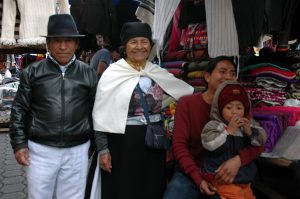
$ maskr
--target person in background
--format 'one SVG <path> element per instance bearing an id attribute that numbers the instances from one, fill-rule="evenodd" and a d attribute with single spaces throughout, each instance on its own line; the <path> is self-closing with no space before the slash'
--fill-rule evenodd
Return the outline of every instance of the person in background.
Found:
<path id="1" fill-rule="evenodd" d="M 156 150 L 145 147 L 145 136 L 147 125 L 141 103 L 141 97 L 145 99 L 149 112 L 150 122 L 161 122 L 162 97 L 165 92 L 176 99 L 182 96 L 193 94 L 194 88 L 175 77 L 166 70 L 148 60 L 149 55 L 153 45 L 152 38 L 152 32 L 149 25 L 141 22 L 128 22 L 123 25 L 120 35 L 122 44 L 124 47 L 124 58 L 110 65 L 104 72 L 99 81 L 93 112 L 93 121 L 95 133 L 95 140 L 99 156 L 99 163 L 102 170 L 101 174 L 102 180 L 102 199 L 161 199 L 166 184 L 165 170 L 166 150 Z M 141 91 L 141 95 L 139 93 L 139 87 Z"/>
<path id="2" fill-rule="evenodd" d="M 95 69 L 99 79 L 106 68 L 113 62 L 117 61 L 120 57 L 119 53 L 115 50 L 111 49 L 111 48 L 108 41 L 101 35 L 96 35 L 96 37 L 97 45 L 99 49 L 92 57 L 90 62 L 90 66 Z"/>
<path id="3" fill-rule="evenodd" d="M 181 97 L 177 103 L 174 123 L 173 136 L 173 151 L 178 165 L 176 170 L 166 188 L 163 199 L 180 199 L 219 198 L 215 195 L 216 191 L 214 186 L 209 186 L 209 184 L 203 177 L 203 175 L 200 169 L 207 154 L 207 151 L 203 149 L 203 146 L 201 140 L 201 133 L 205 124 L 210 120 L 210 113 L 212 101 L 216 90 L 221 83 L 226 80 L 236 80 L 236 66 L 231 57 L 221 56 L 211 59 L 211 60 L 206 69 L 204 76 L 204 78 L 207 83 L 207 89 L 202 93 L 198 93 L 188 96 Z M 250 146 L 240 150 L 237 155 L 222 163 L 219 167 L 215 176 L 215 180 L 217 183 L 226 184 L 232 183 L 240 167 L 248 164 L 258 157 L 263 150 L 263 147 L 254 147 Z"/>
<path id="4" fill-rule="evenodd" d="M 212 102 L 210 116 L 211 120 L 204 126 L 201 136 L 203 147 L 208 151 L 208 155 L 204 162 L 202 169 L 203 176 L 206 181 L 216 188 L 216 192 L 221 198 L 232 199 L 255 199 L 250 186 L 256 175 L 256 165 L 252 162 L 241 167 L 238 172 L 232 183 L 228 184 L 217 184 L 214 180 L 215 173 L 220 165 L 227 160 L 237 155 L 239 151 L 247 146 L 255 146 L 259 147 L 263 146 L 266 141 L 266 134 L 263 128 L 251 118 L 251 103 L 248 94 L 242 86 L 235 81 L 225 81 L 220 85 L 216 91 Z"/>
<path id="5" fill-rule="evenodd" d="M 88 168 L 88 152 L 90 144 L 90 137 L 92 134 L 92 112 L 97 84 L 97 77 L 95 71 L 88 65 L 76 59 L 75 52 L 78 46 L 78 39 L 85 35 L 79 35 L 74 21 L 71 15 L 67 14 L 58 14 L 49 16 L 47 35 L 46 39 L 48 54 L 47 58 L 31 64 L 24 69 L 20 75 L 20 84 L 12 106 L 11 115 L 10 137 L 12 147 L 15 153 L 15 157 L 18 163 L 27 167 L 28 199 L 52 199 L 55 190 L 57 198 L 63 198 L 82 199 L 84 196 L 84 191 L 86 184 L 86 179 Z"/>

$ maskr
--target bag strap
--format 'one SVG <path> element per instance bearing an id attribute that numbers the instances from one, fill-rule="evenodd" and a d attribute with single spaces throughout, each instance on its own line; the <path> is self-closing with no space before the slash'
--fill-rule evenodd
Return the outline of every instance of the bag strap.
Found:
<path id="1" fill-rule="evenodd" d="M 142 93 L 142 91 L 138 83 L 137 86 L 137 90 L 140 96 L 141 100 L 141 104 L 143 108 L 144 112 L 144 115 L 147 121 L 147 124 L 150 124 L 150 120 L 149 116 L 148 107 L 145 99 Z"/>

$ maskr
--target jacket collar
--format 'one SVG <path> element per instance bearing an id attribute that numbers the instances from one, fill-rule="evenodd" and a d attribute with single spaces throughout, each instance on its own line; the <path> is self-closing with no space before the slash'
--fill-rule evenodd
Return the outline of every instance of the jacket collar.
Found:
<path id="1" fill-rule="evenodd" d="M 52 62 L 60 67 L 64 67 L 67 68 L 72 64 L 75 62 L 76 58 L 76 57 L 74 54 L 71 60 L 65 65 L 61 65 L 56 61 L 54 57 L 53 58 L 49 52 L 48 57 L 48 59 L 52 61 Z"/>

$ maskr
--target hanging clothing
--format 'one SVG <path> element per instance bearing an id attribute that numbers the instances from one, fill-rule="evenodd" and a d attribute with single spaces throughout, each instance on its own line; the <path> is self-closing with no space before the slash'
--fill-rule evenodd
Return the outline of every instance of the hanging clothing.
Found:
<path id="1" fill-rule="evenodd" d="M 248 47 L 256 46 L 261 35 L 263 34 L 265 21 L 264 22 L 265 6 L 265 1 L 257 0 L 247 1 L 249 0 L 232 0 L 232 4 L 234 16 L 238 37 L 239 47 L 240 49 L 244 49 Z"/>
<path id="2" fill-rule="evenodd" d="M 116 9 L 114 3 L 110 0 L 75 0 L 70 7 L 70 11 L 76 23 L 79 32 L 85 34 L 100 34 L 110 39 L 110 42 L 117 37 L 119 37 L 119 33 L 117 23 L 118 25 Z"/>
<path id="3" fill-rule="evenodd" d="M 0 43 L 5 46 L 11 46 L 18 45 L 22 46 L 35 45 L 41 45 L 46 44 L 46 39 L 40 36 L 47 35 L 47 25 L 49 16 L 55 14 L 56 8 L 59 5 L 59 10 L 61 14 L 65 13 L 69 14 L 70 13 L 68 1 L 66 0 L 49 0 L 45 1 L 37 0 L 3 0 L 3 6 L 2 25 Z M 16 19 L 17 11 L 17 6 L 20 13 L 19 40 L 18 38 L 16 42 L 16 35 L 14 34 L 15 28 Z"/>
<path id="4" fill-rule="evenodd" d="M 167 29 L 168 25 L 172 18 L 176 10 L 176 9 L 180 2 L 180 0 L 174 0 L 170 1 L 162 0 L 156 0 L 155 3 L 155 12 L 153 28 L 153 38 L 156 43 L 156 54 L 158 57 L 160 62 L 160 55 L 159 51 L 162 49 L 163 43 L 164 35 Z"/>
<path id="5" fill-rule="evenodd" d="M 239 50 L 238 37 L 236 27 L 231 0 L 221 0 L 223 1 L 215 0 L 205 0 L 206 16 L 207 29 L 208 43 L 208 55 L 212 58 L 223 55 L 226 56 L 239 56 Z"/>
<path id="6" fill-rule="evenodd" d="M 288 47 L 288 43 L 292 26 L 293 18 L 296 12 L 299 2 L 298 0 L 280 0 L 274 1 L 270 0 L 266 0 L 266 14 L 268 21 L 268 26 L 269 30 L 276 33 L 278 37 L 278 45 L 282 47 Z M 297 21 L 297 25 L 299 26 L 298 23 Z"/>
<path id="7" fill-rule="evenodd" d="M 135 13 L 135 14 L 139 20 L 150 25 L 151 29 L 153 26 L 154 20 L 155 2 L 154 0 L 139 0 L 140 3 Z"/>

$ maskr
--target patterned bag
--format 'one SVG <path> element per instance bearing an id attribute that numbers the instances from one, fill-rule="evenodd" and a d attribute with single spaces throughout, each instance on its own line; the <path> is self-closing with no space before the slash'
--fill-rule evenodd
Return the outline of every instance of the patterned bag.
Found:
<path id="1" fill-rule="evenodd" d="M 207 49 L 208 47 L 208 40 L 207 33 L 206 24 L 196 23 L 194 24 L 189 24 L 187 29 L 185 33 L 184 48 L 185 50 L 192 51 L 199 49 Z"/>

